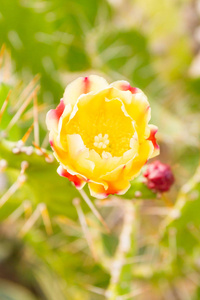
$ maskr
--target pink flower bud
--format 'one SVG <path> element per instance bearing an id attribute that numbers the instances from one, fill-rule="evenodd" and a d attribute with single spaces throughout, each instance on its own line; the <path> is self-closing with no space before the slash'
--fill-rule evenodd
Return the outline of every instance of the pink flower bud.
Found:
<path id="1" fill-rule="evenodd" d="M 169 190 L 174 181 L 175 180 L 170 166 L 166 164 L 164 164 L 159 161 L 154 161 L 154 162 L 148 165 L 146 170 L 143 174 L 143 175 L 146 179 L 145 178 L 145 183 L 149 189 L 159 192 L 165 192 Z"/>

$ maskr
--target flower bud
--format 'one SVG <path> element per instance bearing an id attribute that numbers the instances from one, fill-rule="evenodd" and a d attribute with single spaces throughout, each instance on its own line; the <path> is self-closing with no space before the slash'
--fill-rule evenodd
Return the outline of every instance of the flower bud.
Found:
<path id="1" fill-rule="evenodd" d="M 146 170 L 143 174 L 143 175 L 145 178 L 145 183 L 149 189 L 159 192 L 165 192 L 169 190 L 171 186 L 174 182 L 174 177 L 170 166 L 166 164 L 164 164 L 159 161 L 154 161 L 154 162 L 148 165 Z"/>

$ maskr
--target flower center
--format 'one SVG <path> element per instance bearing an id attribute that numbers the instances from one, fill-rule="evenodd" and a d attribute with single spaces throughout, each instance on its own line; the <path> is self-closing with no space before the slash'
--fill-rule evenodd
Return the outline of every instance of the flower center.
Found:
<path id="1" fill-rule="evenodd" d="M 101 133 L 97 135 L 94 138 L 94 143 L 93 143 L 95 147 L 101 149 L 105 149 L 108 145 L 109 143 L 108 134 L 105 134 L 104 137 Z"/>
<path id="2" fill-rule="evenodd" d="M 63 122 L 62 127 L 62 142 L 63 146 L 67 145 L 67 141 L 64 141 L 68 134 L 79 134 L 81 137 L 85 146 L 90 150 L 94 150 L 101 156 L 108 153 L 114 157 L 121 157 L 126 151 L 130 149 L 130 141 L 133 136 L 135 131 L 131 117 L 124 113 L 121 101 L 114 99 L 106 101 L 107 98 L 102 98 L 102 96 L 94 95 L 88 103 L 84 97 L 78 104 L 76 114 L 68 121 L 67 117 Z"/>

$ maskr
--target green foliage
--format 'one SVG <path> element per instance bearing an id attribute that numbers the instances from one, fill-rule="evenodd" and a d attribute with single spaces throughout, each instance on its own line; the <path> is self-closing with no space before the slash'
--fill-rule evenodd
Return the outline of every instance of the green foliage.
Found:
<path id="1" fill-rule="evenodd" d="M 199 235 L 200 221 L 198 212 L 200 208 L 200 169 L 199 166 L 195 174 L 190 180 L 190 181 L 183 186 L 179 194 L 175 205 L 172 211 L 169 215 L 165 221 L 164 230 L 163 241 L 167 242 L 168 246 L 170 242 L 170 234 L 174 239 L 175 244 L 176 242 L 177 252 L 184 259 L 186 253 L 191 255 L 195 250 L 196 247 L 199 248 Z"/>
<path id="2" fill-rule="evenodd" d="M 0 296 L 2 300 L 6 299 L 13 300 L 35 300 L 38 299 L 33 296 L 25 289 L 14 284 L 12 284 L 2 281 L 0 284 Z"/>
<path id="3" fill-rule="evenodd" d="M 127 300 L 135 298 L 141 300 L 149 298 L 148 290 L 153 300 L 165 298 L 171 299 L 173 294 L 175 299 L 199 299 L 200 211 L 200 181 L 199 160 L 199 74 L 190 71 L 196 55 L 190 48 L 197 42 L 191 33 L 199 26 L 184 17 L 184 10 L 190 9 L 193 19 L 197 21 L 197 12 L 189 1 L 133 1 L 110 1 L 60 0 L 56 1 L 30 0 L 1 0 L 0 11 L 0 45 L 5 43 L 8 50 L 0 55 L 0 111 L 10 90 L 11 92 L 7 107 L 0 121 L 0 161 L 5 160 L 7 164 L 5 168 L 0 165 L 0 198 L 5 200 L 0 209 L 0 299 L 5 300 L 80 300 Z M 33 123 L 33 103 L 34 93 L 38 88 L 38 78 L 30 81 L 39 72 L 41 89 L 38 95 L 38 104 L 48 104 L 39 110 L 40 145 L 45 144 L 46 126 L 44 122 L 46 111 L 57 104 L 63 93 L 65 86 L 76 77 L 92 73 L 101 74 L 110 81 L 124 79 L 143 89 L 148 96 L 152 109 L 152 122 L 159 127 L 158 138 L 161 149 L 160 160 L 171 165 L 175 174 L 176 182 L 170 193 L 164 195 L 167 204 L 159 196 L 148 189 L 144 183 L 142 175 L 132 181 L 131 187 L 125 195 L 102 202 L 91 199 L 110 228 L 109 234 L 91 211 L 72 184 L 64 178 L 59 177 L 56 172 L 58 162 L 52 161 L 50 147 L 44 146 L 43 153 L 34 147 L 29 156 L 26 152 L 15 153 L 16 144 L 24 135 Z M 18 182 L 23 161 L 29 163 L 24 171 L 25 179 L 12 193 L 13 186 Z M 10 122 L 30 95 L 31 100 L 24 109 L 19 119 L 10 126 Z M 33 131 L 25 143 L 25 147 L 32 147 L 34 136 Z M 9 51 L 12 58 L 12 69 L 10 66 Z M 85 222 L 81 221 L 80 215 L 84 218 Z M 76 203 L 77 197 L 82 200 Z M 168 206 L 171 201 L 174 206 Z"/>
<path id="4" fill-rule="evenodd" d="M 9 177 L 9 170 L 14 174 L 19 173 L 20 167 L 22 162 L 24 161 L 28 162 L 29 166 L 26 172 L 27 177 L 27 181 L 25 185 L 22 190 L 22 193 L 19 192 L 17 196 L 17 201 L 16 205 L 19 205 L 23 198 L 28 199 L 35 205 L 43 202 L 48 205 L 51 216 L 60 215 L 58 214 L 68 215 L 71 219 L 75 214 L 75 210 L 71 209 L 72 199 L 78 195 L 75 189 L 70 182 L 63 178 L 60 178 L 56 172 L 57 164 L 55 161 L 52 163 L 47 163 L 42 155 L 40 156 L 34 153 L 30 156 L 23 153 L 15 154 L 12 153 L 12 148 L 13 150 L 15 144 L 7 142 L 4 140 L 0 141 L 1 155 L 8 163 L 9 167 L 8 172 Z M 5 211 L 1 208 L 1 214 Z M 64 194 L 63 191 L 67 191 Z M 62 208 L 65 207 L 65 210 Z"/>

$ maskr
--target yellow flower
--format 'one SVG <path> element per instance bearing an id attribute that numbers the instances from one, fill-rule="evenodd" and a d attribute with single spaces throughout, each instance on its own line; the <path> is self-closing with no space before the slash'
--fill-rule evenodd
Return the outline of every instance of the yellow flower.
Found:
<path id="1" fill-rule="evenodd" d="M 126 192 L 130 186 L 129 181 L 135 178 L 149 158 L 153 157 L 159 153 L 159 148 L 156 142 L 155 135 L 157 128 L 152 125 L 148 125 L 150 118 L 150 107 L 146 97 L 140 89 L 131 87 L 127 81 L 116 81 L 109 85 L 105 79 L 96 75 L 92 75 L 88 77 L 80 77 L 68 85 L 65 90 L 63 98 L 57 108 L 48 112 L 46 120 L 48 128 L 50 132 L 50 142 L 56 158 L 60 164 L 58 171 L 59 175 L 67 177 L 70 181 L 74 182 L 75 186 L 80 189 L 88 182 L 89 188 L 92 196 L 102 199 L 111 194 L 122 194 Z"/>

